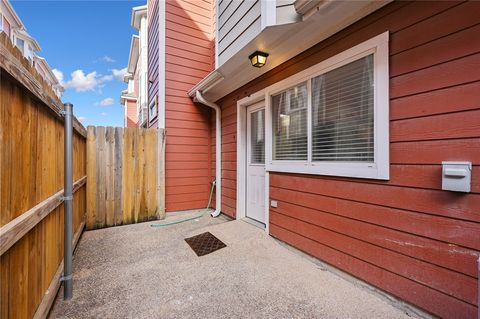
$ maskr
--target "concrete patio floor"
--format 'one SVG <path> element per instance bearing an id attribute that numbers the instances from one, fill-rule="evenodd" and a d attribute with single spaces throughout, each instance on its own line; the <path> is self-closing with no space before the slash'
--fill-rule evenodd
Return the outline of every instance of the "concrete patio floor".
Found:
<path id="1" fill-rule="evenodd" d="M 206 215 L 200 219 L 162 228 L 150 227 L 154 222 L 84 232 L 74 257 L 74 298 L 64 303 L 62 289 L 58 295 L 49 318 L 411 318 L 406 314 L 370 292 L 322 268 L 268 236 L 260 229 L 243 221 L 228 221 L 225 217 L 214 218 Z M 208 230 L 228 246 L 203 257 L 197 257 L 183 239 Z M 167 221 L 192 216 L 187 213 L 168 217 Z"/>

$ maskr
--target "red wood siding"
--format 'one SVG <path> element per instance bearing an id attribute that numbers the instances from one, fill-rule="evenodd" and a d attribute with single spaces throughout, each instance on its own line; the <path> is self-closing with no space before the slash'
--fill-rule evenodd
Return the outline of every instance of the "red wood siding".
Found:
<path id="1" fill-rule="evenodd" d="M 165 67 L 166 109 L 165 113 L 166 129 L 166 212 L 206 207 L 212 178 L 210 171 L 211 145 L 210 118 L 212 112 L 207 107 L 196 105 L 188 97 L 187 92 L 213 69 L 212 56 L 212 1 L 170 0 L 165 3 L 165 18 L 166 22 L 165 39 Z"/>
<path id="2" fill-rule="evenodd" d="M 138 126 L 137 109 L 137 105 L 135 101 L 126 101 L 126 109 L 127 107 L 126 114 L 126 127 L 133 128 Z"/>
<path id="3" fill-rule="evenodd" d="M 480 2 L 394 2 L 354 24 L 253 81 L 219 101 L 223 108 L 222 211 L 228 215 L 235 217 L 236 196 L 236 101 L 345 50 L 386 31 L 390 31 L 390 150 L 391 164 L 389 181 L 341 178 L 294 174 L 270 173 L 270 198 L 278 201 L 278 208 L 270 208 L 270 231 L 271 235 L 437 316 L 449 318 L 475 318 L 477 313 L 477 276 L 476 261 L 480 253 L 480 45 L 478 39 L 480 20 Z M 441 190 L 441 162 L 446 160 L 466 160 L 474 163 L 471 194 L 460 194 Z"/>

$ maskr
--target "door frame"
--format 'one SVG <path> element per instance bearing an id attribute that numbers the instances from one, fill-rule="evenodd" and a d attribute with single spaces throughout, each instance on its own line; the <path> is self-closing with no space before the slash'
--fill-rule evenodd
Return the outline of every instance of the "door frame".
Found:
<path id="1" fill-rule="evenodd" d="M 248 160 L 247 157 L 247 108 L 252 105 L 263 101 L 265 110 L 265 132 L 271 128 L 268 120 L 270 117 L 266 103 L 265 96 L 265 91 L 261 90 L 242 99 L 237 102 L 237 186 L 236 193 L 237 197 L 236 204 L 236 220 L 246 218 L 246 207 L 247 167 Z M 266 169 L 265 174 L 265 232 L 269 235 L 269 209 L 270 205 L 269 200 L 269 173 Z M 270 149 L 266 143 L 265 146 L 265 153 Z"/>
<path id="2" fill-rule="evenodd" d="M 266 166 L 265 159 L 263 164 L 259 163 L 255 164 L 256 163 L 251 163 L 251 133 L 252 125 L 255 125 L 251 121 L 251 114 L 258 112 L 262 110 L 265 112 L 265 104 L 264 101 L 260 101 L 245 107 L 246 113 L 246 120 L 247 124 L 246 129 L 246 188 L 245 186 L 246 194 L 246 202 L 247 204 L 248 196 L 249 192 L 247 191 L 247 187 L 249 187 L 249 175 L 248 173 L 251 166 L 263 167 L 263 174 L 267 173 L 266 172 Z M 248 210 L 245 210 L 246 217 L 247 217 L 252 219 L 260 223 L 265 223 L 265 211 L 263 211 L 263 222 L 252 217 L 248 215 Z M 266 143 L 265 131 L 264 132 L 264 153 L 265 151 L 265 141 Z M 265 114 L 264 112 L 264 120 L 265 118 Z M 265 130 L 265 125 L 263 129 Z M 265 205 L 265 200 L 263 204 Z M 248 207 L 248 204 L 245 205 Z"/>

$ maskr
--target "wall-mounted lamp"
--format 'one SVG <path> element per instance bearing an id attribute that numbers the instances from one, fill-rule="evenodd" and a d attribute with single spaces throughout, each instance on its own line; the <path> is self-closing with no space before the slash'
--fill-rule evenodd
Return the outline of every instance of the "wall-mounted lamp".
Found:
<path id="1" fill-rule="evenodd" d="M 251 62 L 252 65 L 259 68 L 265 65 L 266 63 L 267 58 L 269 54 L 260 51 L 256 51 L 250 55 L 249 58 Z"/>

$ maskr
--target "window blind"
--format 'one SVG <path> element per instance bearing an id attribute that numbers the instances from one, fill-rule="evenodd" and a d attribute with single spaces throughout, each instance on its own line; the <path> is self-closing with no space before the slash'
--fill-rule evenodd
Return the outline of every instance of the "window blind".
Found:
<path id="1" fill-rule="evenodd" d="M 312 161 L 329 161 L 374 162 L 374 95 L 373 54 L 316 77 L 312 79 Z"/>
<path id="2" fill-rule="evenodd" d="M 307 160 L 308 155 L 307 140 L 307 84 L 303 83 L 280 93 L 272 97 L 272 117 L 273 121 L 272 125 L 273 131 L 273 160 Z"/>
<path id="3" fill-rule="evenodd" d="M 250 137 L 250 160 L 252 164 L 261 164 L 265 163 L 265 112 L 263 109 L 258 111 L 250 113 L 250 128 L 251 132 Z"/>

